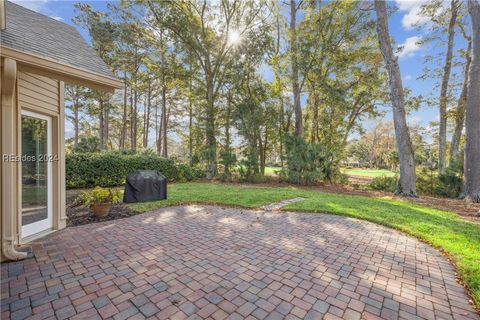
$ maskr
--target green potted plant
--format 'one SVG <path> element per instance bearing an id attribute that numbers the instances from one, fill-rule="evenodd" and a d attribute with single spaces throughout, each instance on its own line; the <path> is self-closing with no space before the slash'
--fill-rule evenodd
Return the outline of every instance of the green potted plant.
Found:
<path id="1" fill-rule="evenodd" d="M 109 214 L 110 211 L 113 204 L 121 202 L 122 196 L 122 191 L 118 189 L 109 189 L 96 186 L 93 190 L 91 190 L 82 192 L 75 200 L 75 204 L 90 207 L 94 215 L 98 217 L 103 217 Z"/>

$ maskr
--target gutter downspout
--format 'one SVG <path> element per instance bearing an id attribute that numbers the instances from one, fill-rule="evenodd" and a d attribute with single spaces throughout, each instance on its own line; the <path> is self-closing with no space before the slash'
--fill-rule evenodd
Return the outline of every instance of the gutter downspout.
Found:
<path id="1" fill-rule="evenodd" d="M 1 117 L 0 121 L 1 125 L 1 147 L 2 155 L 1 178 L 1 203 L 2 237 L 2 252 L 3 256 L 10 260 L 20 260 L 27 257 L 27 253 L 15 250 L 15 218 L 18 212 L 18 207 L 17 203 L 18 199 L 18 178 L 17 173 L 18 163 L 4 160 L 4 155 L 12 154 L 16 155 L 17 151 L 17 109 L 15 96 L 15 92 L 17 73 L 16 61 L 8 58 L 3 58 L 3 69 L 1 89 Z"/>

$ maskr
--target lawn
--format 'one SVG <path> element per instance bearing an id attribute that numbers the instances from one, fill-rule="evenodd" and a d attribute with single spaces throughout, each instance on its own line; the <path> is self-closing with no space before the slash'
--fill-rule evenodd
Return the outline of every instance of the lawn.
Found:
<path id="1" fill-rule="evenodd" d="M 268 175 L 273 176 L 277 174 L 278 172 L 282 170 L 282 168 L 280 167 L 276 167 L 266 166 L 265 169 L 265 174 Z M 238 171 L 240 170 L 240 166 L 239 165 L 234 167 L 234 170 Z"/>
<path id="2" fill-rule="evenodd" d="M 468 284 L 477 305 L 480 306 L 480 225 L 463 220 L 454 213 L 421 206 L 405 201 L 395 199 L 375 198 L 327 193 L 290 187 L 261 187 L 241 185 L 205 183 L 170 184 L 168 192 L 169 200 L 134 204 L 128 205 L 132 210 L 143 212 L 167 206 L 193 203 L 210 204 L 256 208 L 266 204 L 294 197 L 304 197 L 306 201 L 290 204 L 284 210 L 336 214 L 366 220 L 402 231 L 442 249 L 450 255 L 464 281 Z"/>
<path id="3" fill-rule="evenodd" d="M 342 169 L 343 173 L 348 175 L 359 176 L 369 177 L 373 178 L 381 176 L 394 176 L 397 174 L 394 172 L 389 170 L 383 169 L 367 169 L 354 168 L 350 169 Z"/>
<path id="4" fill-rule="evenodd" d="M 265 174 L 268 175 L 274 175 L 278 173 L 278 172 L 282 170 L 282 168 L 280 167 L 267 167 L 269 166 L 265 167 Z"/>

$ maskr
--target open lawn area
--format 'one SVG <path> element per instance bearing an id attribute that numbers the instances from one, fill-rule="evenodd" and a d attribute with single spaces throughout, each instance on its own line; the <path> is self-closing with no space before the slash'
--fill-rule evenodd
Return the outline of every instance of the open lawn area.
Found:
<path id="1" fill-rule="evenodd" d="M 394 172 L 389 170 L 383 169 L 369 169 L 353 168 L 351 169 L 342 169 L 342 173 L 346 174 L 350 176 L 356 176 L 369 177 L 373 178 L 383 176 L 394 176 L 397 174 Z"/>
<path id="2" fill-rule="evenodd" d="M 275 176 L 277 173 L 283 169 L 280 167 L 266 166 L 265 169 L 265 175 Z M 240 165 L 234 167 L 234 170 L 239 171 L 241 167 Z"/>
<path id="3" fill-rule="evenodd" d="M 327 193 L 290 187 L 262 187 L 228 184 L 187 183 L 169 185 L 168 200 L 128 205 L 130 209 L 140 212 L 150 211 L 167 206 L 193 203 L 206 204 L 213 204 L 251 208 L 257 208 L 266 204 L 296 197 L 304 197 L 305 201 L 290 204 L 283 210 L 336 214 L 366 220 L 402 231 L 441 249 L 450 256 L 463 280 L 468 285 L 477 305 L 480 306 L 480 224 L 464 220 L 455 213 L 421 206 L 404 200 L 385 198 L 375 198 Z"/>
<path id="4" fill-rule="evenodd" d="M 268 175 L 274 175 L 281 171 L 283 169 L 280 167 L 267 167 L 269 166 L 265 167 L 265 174 Z"/>

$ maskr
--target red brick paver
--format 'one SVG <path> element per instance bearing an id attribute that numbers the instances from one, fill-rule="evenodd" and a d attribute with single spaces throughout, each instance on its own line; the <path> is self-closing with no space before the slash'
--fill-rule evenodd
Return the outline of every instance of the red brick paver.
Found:
<path id="1" fill-rule="evenodd" d="M 169 208 L 125 219 L 65 229 L 44 238 L 33 247 L 37 258 L 1 265 L 1 319 L 47 318 L 98 319 L 104 318 L 123 319 L 193 319 L 197 318 L 222 319 L 330 319 L 417 319 L 421 318 L 464 319 L 479 319 L 462 287 L 455 281 L 455 271 L 449 262 L 431 247 L 393 230 L 362 221 L 322 214 L 257 212 L 208 206 L 186 206 Z"/>

